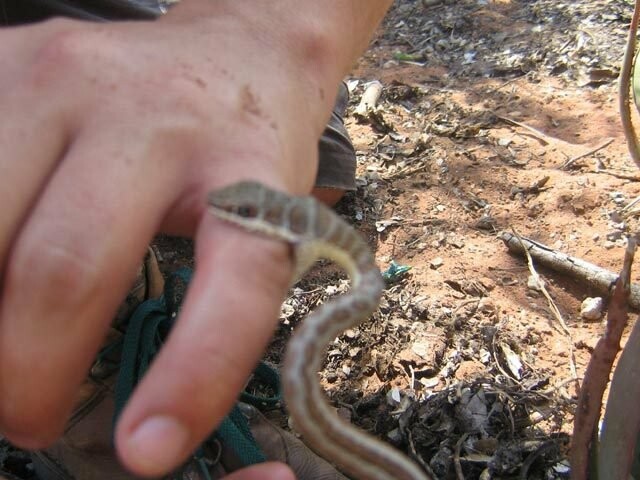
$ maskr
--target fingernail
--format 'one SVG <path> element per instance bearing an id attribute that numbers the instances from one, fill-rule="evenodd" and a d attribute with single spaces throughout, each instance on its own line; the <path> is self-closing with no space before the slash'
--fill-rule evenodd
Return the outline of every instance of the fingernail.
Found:
<path id="1" fill-rule="evenodd" d="M 190 435 L 189 431 L 183 424 L 172 417 L 160 415 L 149 418 L 142 422 L 130 435 L 125 447 L 129 451 L 126 455 L 130 467 L 135 471 L 142 474 L 152 476 L 159 476 L 165 474 L 181 462 L 189 445 Z"/>

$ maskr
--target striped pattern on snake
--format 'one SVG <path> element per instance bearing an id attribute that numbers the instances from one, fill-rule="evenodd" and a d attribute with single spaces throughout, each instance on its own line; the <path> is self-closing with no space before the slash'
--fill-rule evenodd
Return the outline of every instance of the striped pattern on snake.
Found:
<path id="1" fill-rule="evenodd" d="M 310 197 L 293 197 L 255 182 L 245 181 L 211 192 L 208 201 L 212 213 L 219 218 L 252 232 L 287 242 L 293 248 L 296 281 L 317 260 L 323 258 L 334 261 L 348 273 L 352 283 L 350 291 L 344 295 L 333 298 L 310 314 L 296 330 L 288 345 L 282 375 L 285 400 L 296 429 L 317 453 L 338 466 L 355 479 L 362 480 L 430 480 L 429 476 L 411 460 L 389 445 L 341 420 L 332 410 L 318 381 L 317 372 L 321 369 L 328 345 L 343 331 L 366 320 L 377 308 L 384 285 L 380 272 L 366 243 L 354 229 L 331 210 Z"/>

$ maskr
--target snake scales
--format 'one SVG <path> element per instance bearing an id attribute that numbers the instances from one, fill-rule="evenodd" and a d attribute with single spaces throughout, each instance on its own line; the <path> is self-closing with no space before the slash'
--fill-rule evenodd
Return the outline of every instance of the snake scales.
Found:
<path id="1" fill-rule="evenodd" d="M 377 307 L 383 288 L 383 281 L 368 246 L 355 230 L 329 209 L 310 197 L 293 197 L 255 182 L 241 182 L 209 193 L 208 203 L 214 215 L 246 230 L 287 242 L 293 247 L 295 266 L 295 277 L 299 278 L 317 259 L 324 258 L 334 261 L 347 271 L 353 285 L 349 293 L 333 299 L 311 313 L 296 330 L 288 345 L 282 375 L 285 400 L 296 429 L 303 435 L 305 440 L 318 454 L 335 463 L 356 480 L 430 480 L 429 476 L 413 462 L 389 445 L 357 429 L 341 419 L 331 410 L 317 378 L 317 372 L 321 369 L 327 346 L 341 332 L 367 319 Z"/>

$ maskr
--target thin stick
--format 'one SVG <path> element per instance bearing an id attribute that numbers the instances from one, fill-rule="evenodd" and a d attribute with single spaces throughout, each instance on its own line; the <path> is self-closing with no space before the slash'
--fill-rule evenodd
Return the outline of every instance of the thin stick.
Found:
<path id="1" fill-rule="evenodd" d="M 637 197 L 626 205 L 622 210 L 623 215 L 626 215 L 628 212 L 633 211 L 633 207 L 639 203 L 640 203 L 640 196 L 638 197 Z"/>
<path id="2" fill-rule="evenodd" d="M 521 244 L 527 259 L 527 263 L 530 273 L 535 280 L 538 286 L 548 302 L 551 309 L 562 328 L 565 333 L 570 336 L 570 332 L 563 318 L 561 313 L 550 296 L 544 285 L 544 283 L 535 269 L 532 257 L 518 233 L 512 227 L 512 232 Z"/>
<path id="3" fill-rule="evenodd" d="M 634 459 L 634 448 L 640 424 L 640 412 L 637 407 L 637 400 L 640 395 L 640 371 L 638 359 L 640 355 L 640 322 L 636 323 L 619 358 L 611 381 L 610 390 L 603 420 L 603 425 L 598 452 L 598 458 L 597 465 L 600 479 L 613 478 L 628 478 L 630 469 Z M 626 313 L 626 305 L 624 305 L 624 316 L 619 315 L 617 320 L 621 322 L 620 333 L 627 322 Z M 624 272 L 621 276 L 627 282 L 625 286 L 628 290 L 628 278 Z M 607 321 L 614 322 L 611 312 Z M 612 338 L 612 348 L 613 344 L 616 340 Z"/>
<path id="4" fill-rule="evenodd" d="M 577 370 L 575 364 L 574 352 L 572 336 L 559 310 L 547 290 L 534 267 L 531 255 L 525 246 L 521 238 L 516 231 L 512 228 L 513 233 L 521 244 L 527 258 L 528 267 L 531 274 L 533 276 L 541 291 L 545 297 L 552 312 L 561 326 L 569 341 L 569 349 L 570 371 L 574 379 L 578 379 Z"/>
<path id="5" fill-rule="evenodd" d="M 628 301 L 630 290 L 630 273 L 636 246 L 635 241 L 629 237 L 623 267 L 610 300 L 605 334 L 598 340 L 586 370 L 575 415 L 571 454 L 571 480 L 586 480 L 589 467 L 590 450 L 594 449 L 593 441 L 600 416 L 603 395 L 609 380 L 611 369 L 620 347 L 620 340 L 628 318 Z M 619 452 L 614 456 L 611 449 L 607 450 L 608 460 L 599 455 L 598 464 L 604 461 L 608 469 L 602 479 L 626 479 L 627 475 L 620 473 L 629 467 L 625 461 L 618 465 L 611 465 L 610 461 L 620 461 Z M 618 396 L 618 400 L 625 400 L 622 404 L 628 406 L 630 400 L 634 407 L 637 400 L 630 391 L 631 386 L 625 385 L 624 394 Z M 627 419 L 632 419 L 631 412 L 620 407 Z M 630 444 L 623 447 L 632 449 Z M 599 465 L 599 469 L 605 465 Z"/>
<path id="6" fill-rule="evenodd" d="M 496 115 L 496 117 L 505 122 L 525 129 L 529 131 L 533 136 L 542 142 L 544 146 L 549 145 L 551 137 L 538 130 L 523 123 L 514 120 L 507 117 Z"/>
<path id="7" fill-rule="evenodd" d="M 631 79 L 631 73 L 635 51 L 636 41 L 636 36 L 640 14 L 640 0 L 636 0 L 632 18 L 620 76 L 619 89 L 619 107 L 622 124 L 626 139 L 629 152 L 636 165 L 640 167 L 640 150 L 634 128 L 631 120 L 630 101 L 629 95 Z"/>
<path id="8" fill-rule="evenodd" d="M 633 181 L 640 181 L 640 176 L 638 175 L 629 175 L 612 171 L 611 170 L 596 168 L 593 173 L 600 174 L 604 174 L 612 176 L 616 178 Z"/>
<path id="9" fill-rule="evenodd" d="M 458 440 L 455 447 L 454 458 L 454 467 L 456 474 L 456 480 L 465 480 L 465 477 L 462 468 L 460 460 L 460 456 L 461 450 L 462 445 L 467 438 L 469 434 L 465 432 Z"/>
<path id="10" fill-rule="evenodd" d="M 610 145 L 614 141 L 613 137 L 604 142 L 600 145 L 584 153 L 577 156 L 571 158 L 564 162 L 560 168 L 566 170 L 579 160 L 588 156 L 594 154 Z"/>
<path id="11" fill-rule="evenodd" d="M 505 82 L 499 86 L 489 90 L 492 94 L 511 84 L 519 80 L 525 78 L 525 79 L 529 76 L 528 74 L 523 76 L 517 77 L 515 77 Z"/>
<path id="12" fill-rule="evenodd" d="M 407 176 L 424 170 L 429 166 L 425 163 L 416 167 L 407 167 L 403 169 L 397 171 L 388 175 L 384 175 L 381 179 L 386 181 L 396 179 L 403 176 Z"/>
<path id="13" fill-rule="evenodd" d="M 523 236 L 519 241 L 512 233 L 504 232 L 499 236 L 510 251 L 522 255 L 525 248 L 538 263 L 559 273 L 567 275 L 604 296 L 608 294 L 611 286 L 618 278 L 617 274 L 579 258 L 570 256 Z M 632 284 L 629 303 L 632 308 L 640 310 L 640 284 Z"/>

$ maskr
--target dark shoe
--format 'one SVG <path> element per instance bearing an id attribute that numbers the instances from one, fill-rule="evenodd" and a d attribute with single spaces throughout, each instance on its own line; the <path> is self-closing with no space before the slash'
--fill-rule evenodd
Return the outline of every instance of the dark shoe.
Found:
<path id="1" fill-rule="evenodd" d="M 125 324 L 137 307 L 144 301 L 160 297 L 164 289 L 164 279 L 160 270 L 156 256 L 152 247 L 149 247 L 146 255 L 138 270 L 136 277 L 130 290 L 125 300 L 120 306 L 114 318 L 113 325 L 117 328 Z"/>
<path id="2" fill-rule="evenodd" d="M 113 450 L 111 437 L 114 406 L 113 388 L 115 383 L 118 359 L 111 360 L 107 350 L 94 365 L 90 374 L 80 390 L 76 404 L 77 406 L 68 423 L 64 435 L 49 449 L 32 453 L 32 458 L 37 475 L 41 480 L 65 480 L 70 479 L 85 480 L 102 478 L 112 480 L 122 480 L 135 478 L 120 467 Z M 110 345 L 122 337 L 121 329 L 135 310 L 145 301 L 160 297 L 164 289 L 164 279 L 160 271 L 157 259 L 153 249 L 149 247 L 131 288 L 124 302 L 120 305 L 105 344 Z"/>
<path id="3" fill-rule="evenodd" d="M 125 471 L 118 461 L 112 445 L 112 421 L 114 410 L 113 389 L 110 381 L 104 382 L 87 382 L 82 390 L 84 398 L 72 418 L 63 437 L 53 446 L 45 451 L 34 452 L 33 459 L 36 472 L 40 480 L 133 480 L 137 478 Z M 240 402 L 239 408 L 247 420 L 253 437 L 267 460 L 286 463 L 292 468 L 298 480 L 348 480 L 329 463 L 315 454 L 296 437 L 272 424 L 254 407 Z M 234 451 L 226 445 L 209 442 L 200 455 L 190 461 L 176 472 L 166 477 L 167 480 L 205 480 L 222 478 L 227 474 L 243 467 Z M 203 473 L 203 465 L 206 470 L 209 478 Z"/>
<path id="4" fill-rule="evenodd" d="M 288 464 L 295 473 L 298 480 L 348 480 L 345 476 L 338 472 L 330 463 L 316 455 L 300 440 L 292 434 L 277 427 L 267 420 L 265 416 L 256 408 L 250 405 L 241 403 L 239 407 L 248 420 L 251 431 L 256 441 L 261 448 L 268 460 L 277 461 Z"/>
<path id="5" fill-rule="evenodd" d="M 338 93 L 330 119 L 319 141 L 318 147 L 319 155 L 319 162 L 317 175 L 315 183 L 315 188 L 330 188 L 348 191 L 355 190 L 356 156 L 355 151 L 348 133 L 345 127 L 343 118 L 349 101 L 349 92 L 345 83 L 341 82 Z"/>
<path id="6" fill-rule="evenodd" d="M 39 480 L 127 480 L 137 478 L 125 471 L 119 463 L 112 444 L 112 431 L 114 414 L 121 409 L 155 353 L 160 347 L 176 317 L 190 277 L 189 272 L 182 270 L 173 274 L 168 280 L 162 297 L 141 303 L 126 324 L 126 332 L 113 327 L 110 336 L 80 393 L 76 408 L 62 438 L 49 449 L 33 453 L 34 466 Z M 169 480 L 209 480 L 223 477 L 228 473 L 248 465 L 267 460 L 285 462 L 295 471 L 298 480 L 346 480 L 330 464 L 313 453 L 300 440 L 270 423 L 255 407 L 242 403 L 224 419 L 216 433 L 206 440 L 186 464 L 165 478 Z M 279 398 L 277 374 L 262 364 L 255 372 L 255 379 L 269 387 L 276 394 L 271 398 L 258 398 L 248 395 L 242 397 L 259 405 L 274 404 Z M 156 256 L 149 255 L 142 272 L 160 272 L 153 265 Z M 148 285 L 154 281 L 145 280 L 138 282 L 148 286 L 133 290 L 153 292 Z M 148 343 L 150 337 L 159 343 Z M 132 292 L 131 298 L 141 297 Z M 148 278 L 142 273 L 138 276 Z"/>

